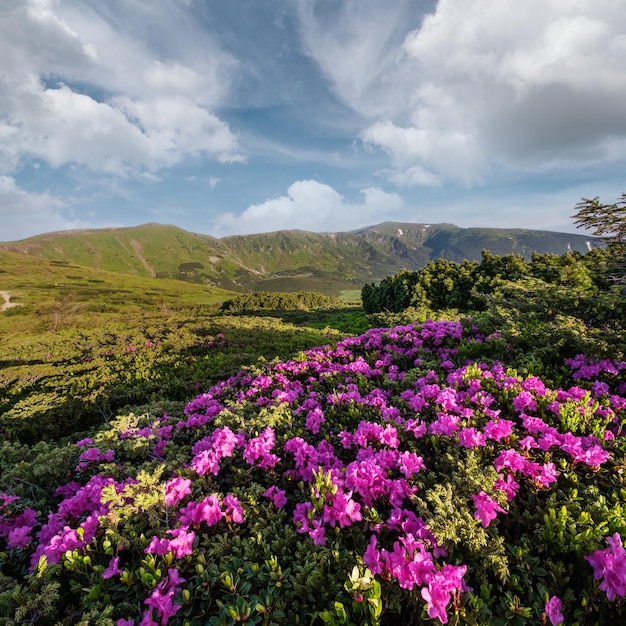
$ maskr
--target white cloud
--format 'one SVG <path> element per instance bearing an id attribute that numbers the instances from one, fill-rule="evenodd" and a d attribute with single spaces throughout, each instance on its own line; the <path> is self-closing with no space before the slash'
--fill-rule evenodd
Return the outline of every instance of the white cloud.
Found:
<path id="1" fill-rule="evenodd" d="M 113 1 L 108 3 L 68 0 L 6 0 L 0 7 L 0 173 L 11 174 L 30 159 L 42 159 L 54 167 L 73 163 L 97 171 L 126 176 L 152 173 L 190 158 L 205 156 L 226 162 L 242 159 L 236 136 L 214 111 L 227 92 L 234 61 L 194 25 L 190 15 L 173 0 L 160 1 L 157 12 L 151 3 Z"/>
<path id="2" fill-rule="evenodd" d="M 419 25 L 421 13 L 414 0 L 346 0 L 336 3 L 330 3 L 318 0 L 303 0 L 297 4 L 302 42 L 305 50 L 316 62 L 341 100 L 363 116 L 394 115 L 400 112 L 407 106 L 410 90 L 406 84 L 401 46 L 404 36 L 408 30 Z"/>
<path id="3" fill-rule="evenodd" d="M 452 181 L 471 186 L 504 169 L 523 171 L 543 171 L 561 167 L 570 168 L 625 159 L 626 151 L 626 3 L 606 0 L 441 0 L 421 24 L 414 24 L 420 10 L 416 3 L 347 0 L 330 10 L 324 0 L 304 0 L 300 13 L 304 45 L 342 101 L 370 121 L 360 135 L 366 145 L 379 148 L 389 155 L 393 169 L 385 172 L 396 185 L 431 186 Z"/>
<path id="4" fill-rule="evenodd" d="M 373 223 L 398 218 L 403 208 L 403 201 L 396 193 L 388 193 L 378 187 L 370 187 L 361 190 L 362 200 L 356 203 L 347 202 L 344 197 L 331 187 L 315 180 L 301 180 L 293 183 L 287 190 L 287 195 L 267 200 L 260 204 L 250 205 L 240 216 L 230 213 L 220 216 L 216 221 L 212 234 L 219 236 L 290 229 L 301 229 L 315 232 L 328 231 L 338 232 L 352 229 Z"/>
<path id="5" fill-rule="evenodd" d="M 44 232 L 69 229 L 84 226 L 80 221 L 64 216 L 63 211 L 66 207 L 65 202 L 46 193 L 29 193 L 19 188 L 14 178 L 6 176 L 0 176 L 0 222 L 3 226 L 0 230 L 0 241 L 5 242 L 18 240 Z"/>

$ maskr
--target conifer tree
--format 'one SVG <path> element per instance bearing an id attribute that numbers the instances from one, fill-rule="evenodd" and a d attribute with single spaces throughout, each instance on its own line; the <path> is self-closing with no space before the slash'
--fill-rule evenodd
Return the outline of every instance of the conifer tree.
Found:
<path id="1" fill-rule="evenodd" d="M 598 197 L 591 199 L 583 198 L 576 206 L 577 212 L 573 215 L 575 226 L 589 230 L 596 236 L 605 241 L 609 250 L 612 254 L 613 260 L 609 267 L 609 275 L 616 282 L 620 284 L 626 284 L 626 193 L 623 193 L 615 204 L 601 204 Z"/>

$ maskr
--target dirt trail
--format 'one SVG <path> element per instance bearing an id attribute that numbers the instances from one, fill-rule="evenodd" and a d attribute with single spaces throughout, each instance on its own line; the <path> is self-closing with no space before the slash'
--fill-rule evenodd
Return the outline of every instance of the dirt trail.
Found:
<path id="1" fill-rule="evenodd" d="M 4 298 L 4 303 L 0 305 L 0 313 L 12 307 L 19 306 L 23 305 L 19 303 L 14 303 L 10 302 L 10 292 L 6 291 L 0 291 L 0 298 Z"/>
<path id="2" fill-rule="evenodd" d="M 137 257 L 142 264 L 150 274 L 153 277 L 157 276 L 154 270 L 149 264 L 144 257 L 141 244 L 135 240 L 130 239 L 130 242 L 134 250 Z"/>

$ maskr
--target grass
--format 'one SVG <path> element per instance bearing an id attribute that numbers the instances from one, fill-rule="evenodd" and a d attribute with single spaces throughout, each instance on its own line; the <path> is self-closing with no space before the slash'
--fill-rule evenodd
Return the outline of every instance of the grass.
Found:
<path id="1" fill-rule="evenodd" d="M 15 333 L 31 333 L 68 328 L 91 328 L 106 324 L 111 317 L 122 316 L 140 312 L 149 313 L 167 313 L 185 307 L 212 308 L 237 294 L 225 290 L 181 281 L 151 278 L 88 268 L 65 262 L 9 252 L 0 251 L 0 290 L 11 292 L 11 302 L 23 304 L 0 314 L 0 339 Z"/>

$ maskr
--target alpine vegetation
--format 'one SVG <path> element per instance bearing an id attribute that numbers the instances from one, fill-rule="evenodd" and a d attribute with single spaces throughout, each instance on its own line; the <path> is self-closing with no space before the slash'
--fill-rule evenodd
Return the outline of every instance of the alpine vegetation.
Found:
<path id="1" fill-rule="evenodd" d="M 71 468 L 52 492 L 44 495 L 23 482 L 3 480 L 0 498 L 0 608 L 0 623 L 153 625 L 248 624 L 408 624 L 423 620 L 445 624 L 604 624 L 624 622 L 626 589 L 626 514 L 625 453 L 626 363 L 577 355 L 561 364 L 560 384 L 507 367 L 508 343 L 497 333 L 488 333 L 469 318 L 458 321 L 432 321 L 371 330 L 334 344 L 303 351 L 291 359 L 248 367 L 189 401 L 182 417 L 120 415 L 91 436 L 57 449 L 57 459 Z"/>

